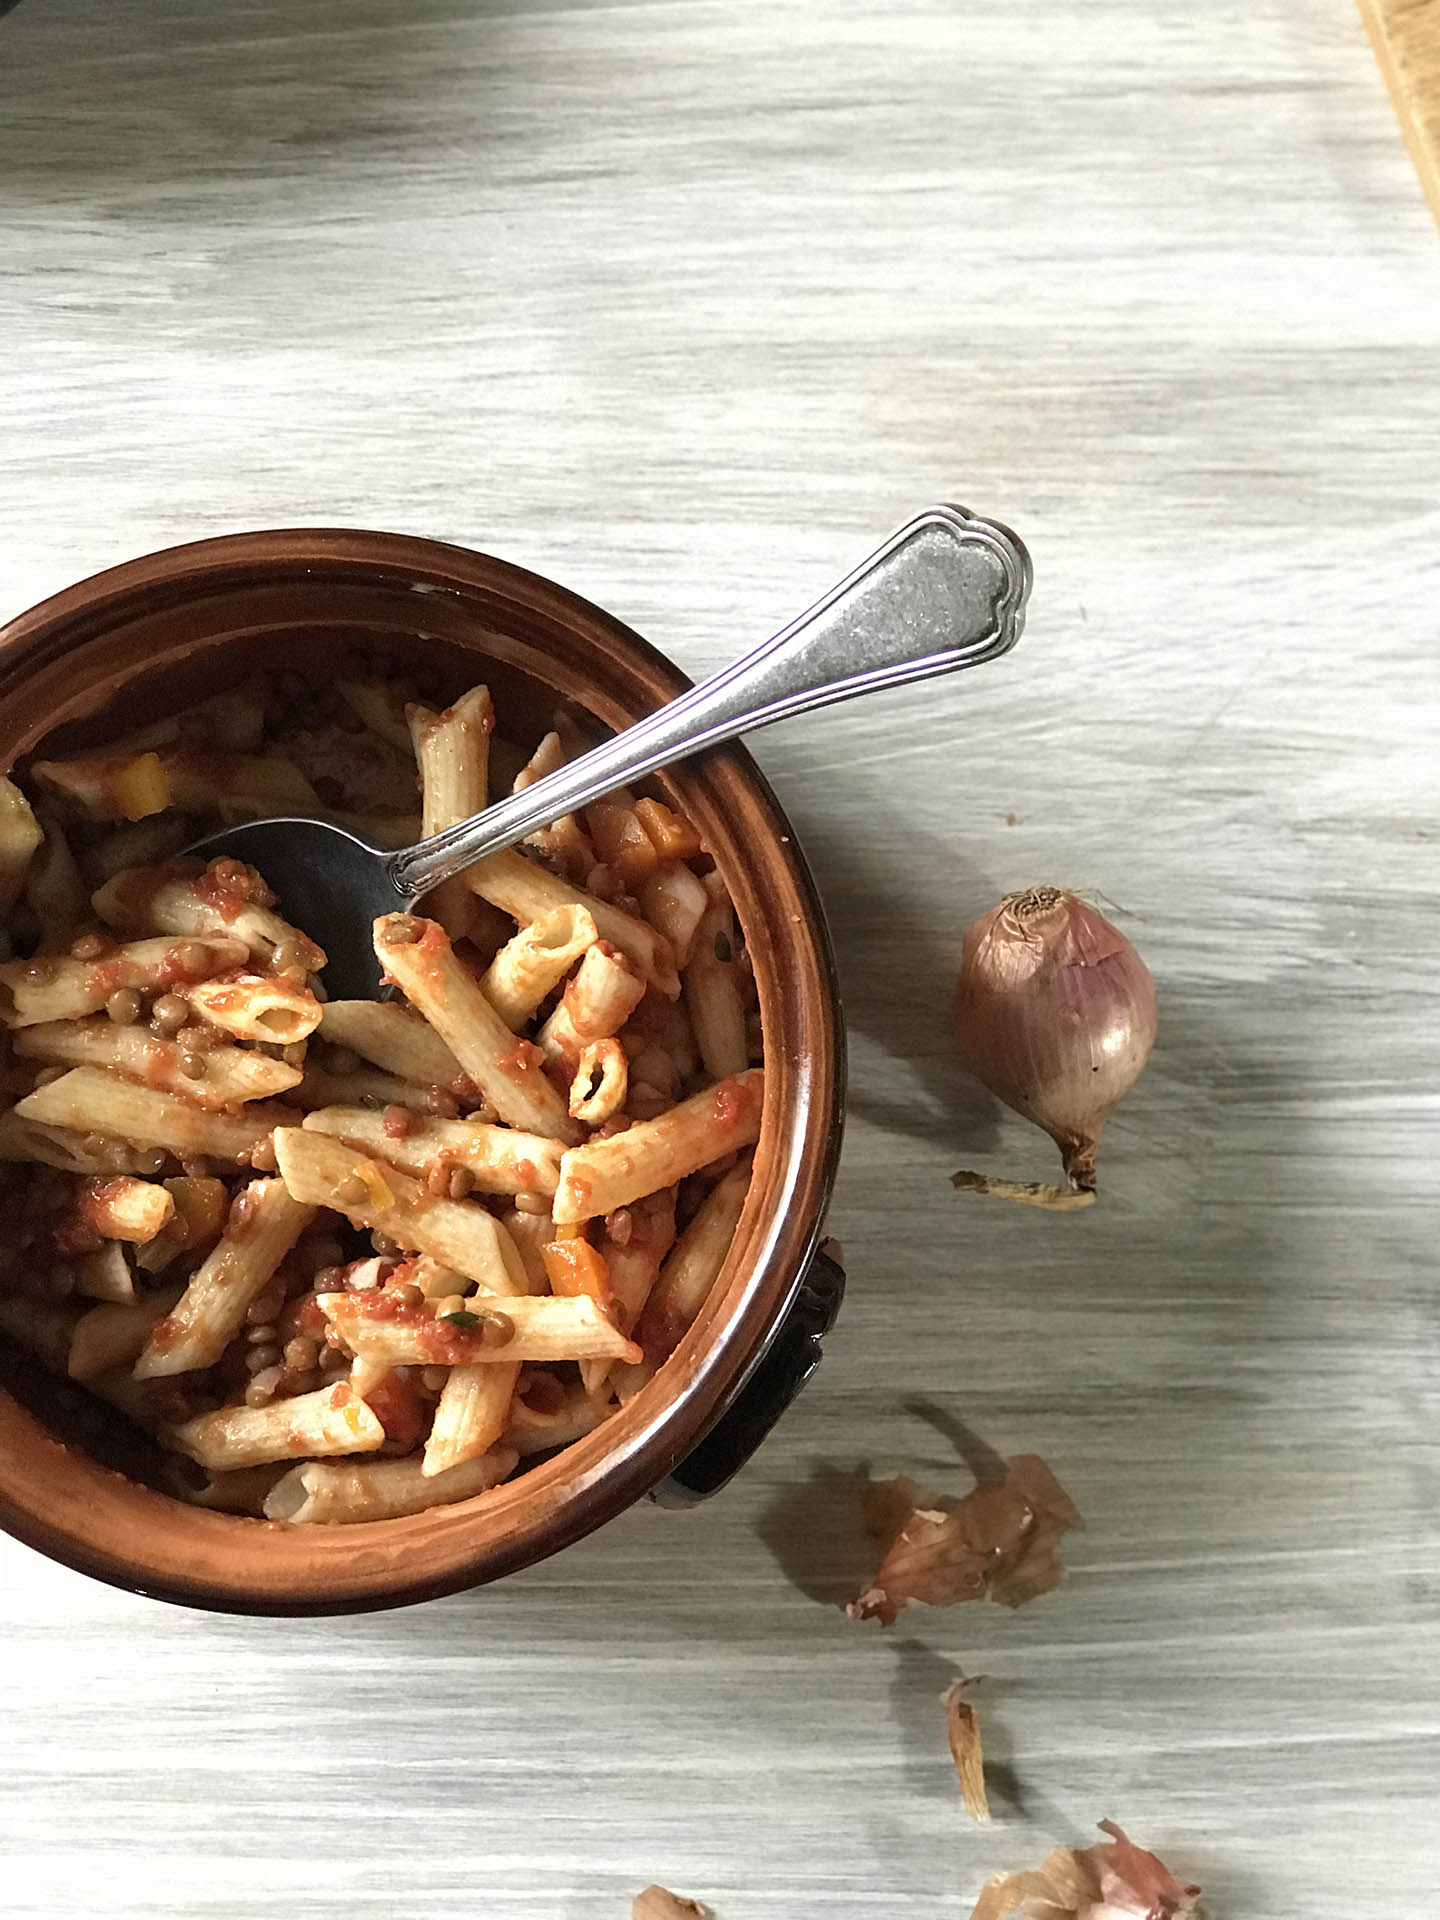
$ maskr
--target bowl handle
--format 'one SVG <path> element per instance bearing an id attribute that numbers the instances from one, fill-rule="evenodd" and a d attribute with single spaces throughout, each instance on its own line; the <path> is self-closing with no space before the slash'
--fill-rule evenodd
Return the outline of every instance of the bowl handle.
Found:
<path id="1" fill-rule="evenodd" d="M 650 1498 L 665 1507 L 693 1506 L 719 1491 L 752 1456 L 820 1363 L 822 1336 L 834 1325 L 843 1300 L 846 1278 L 836 1241 L 826 1241 L 814 1252 L 796 1293 L 771 1342 L 734 1401 L 696 1447 L 654 1489 Z"/>

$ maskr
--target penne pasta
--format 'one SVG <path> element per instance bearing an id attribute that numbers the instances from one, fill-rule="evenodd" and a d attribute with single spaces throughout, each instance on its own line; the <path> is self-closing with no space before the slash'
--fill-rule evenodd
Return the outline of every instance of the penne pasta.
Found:
<path id="1" fill-rule="evenodd" d="M 393 1118 L 376 1111 L 352 1105 L 336 1105 L 308 1113 L 303 1128 L 345 1140 L 358 1149 L 420 1178 L 444 1169 L 465 1168 L 476 1190 L 496 1194 L 554 1193 L 564 1142 L 474 1120 L 417 1118 L 402 1131 Z"/>
<path id="2" fill-rule="evenodd" d="M 633 1361 L 641 1357 L 641 1348 L 632 1344 L 596 1302 L 585 1294 L 563 1299 L 524 1295 L 504 1299 L 492 1312 L 474 1311 L 481 1303 L 473 1300 L 468 1311 L 439 1317 L 430 1302 L 414 1307 L 404 1304 L 390 1288 L 361 1294 L 320 1294 L 318 1305 L 347 1348 L 358 1356 L 392 1365 L 502 1365 L 515 1361 L 540 1362 L 608 1358 Z M 509 1331 L 499 1343 L 491 1344 L 490 1329 L 501 1315 Z"/>
<path id="3" fill-rule="evenodd" d="M 243 1165 L 276 1126 L 296 1117 L 290 1109 L 255 1103 L 239 1114 L 207 1112 L 171 1094 L 136 1085 L 95 1067 L 77 1067 L 28 1095 L 13 1110 L 22 1119 L 123 1140 L 142 1147 L 162 1147 L 182 1157 L 209 1156 Z"/>
<path id="4" fill-rule="evenodd" d="M 313 1219 L 313 1209 L 294 1200 L 281 1179 L 263 1179 L 251 1183 L 233 1199 L 220 1240 L 191 1278 L 174 1312 L 155 1324 L 134 1369 L 140 1379 L 193 1371 L 213 1365 L 242 1326 L 248 1308 Z"/>
<path id="5" fill-rule="evenodd" d="M 263 1044 L 290 1045 L 308 1037 L 321 1023 L 321 1003 L 309 990 L 277 978 L 248 976 L 203 981 L 181 989 L 198 1015 L 209 1024 L 240 1039 Z"/>
<path id="6" fill-rule="evenodd" d="M 522 844 L 536 852 L 557 871 L 571 875 L 578 880 L 586 876 L 595 864 L 595 852 L 577 816 L 568 812 L 528 835 Z M 511 791 L 520 792 L 565 764 L 570 756 L 559 732 L 552 730 L 543 737 L 529 758 L 513 775 Z"/>
<path id="7" fill-rule="evenodd" d="M 113 743 L 112 752 L 139 752 L 173 745 L 212 746 L 231 753 L 253 753 L 261 744 L 267 698 L 263 681 L 257 677 L 231 688 L 224 689 L 191 706 L 137 729 Z"/>
<path id="8" fill-rule="evenodd" d="M 142 1155 L 127 1143 L 94 1135 L 83 1135 L 69 1128 L 48 1126 L 18 1117 L 13 1109 L 0 1114 L 0 1160 L 33 1162 L 78 1175 L 102 1175 L 131 1170 Z"/>
<path id="9" fill-rule="evenodd" d="M 429 1197 L 417 1181 L 337 1140 L 315 1131 L 283 1127 L 274 1134 L 274 1148 L 280 1172 L 292 1196 L 305 1205 L 328 1207 L 345 1215 L 355 1225 L 382 1232 L 401 1247 L 426 1254 L 490 1291 L 507 1292 L 525 1285 L 525 1267 L 502 1225 L 481 1204 Z"/>
<path id="10" fill-rule="evenodd" d="M 154 938 L 116 946 L 94 959 L 54 957 L 0 964 L 0 1020 L 15 1028 L 56 1020 L 81 1018 L 100 1011 L 116 990 L 175 991 L 245 962 L 245 943 L 228 936 L 210 936 L 203 939 Z"/>
<path id="11" fill-rule="evenodd" d="M 423 1017 L 398 1002 L 331 1000 L 322 1009 L 320 1031 L 322 1039 L 353 1051 L 401 1080 L 420 1088 L 441 1087 L 453 1092 L 464 1080 L 463 1072 L 453 1053 Z"/>
<path id="12" fill-rule="evenodd" d="M 426 838 L 485 810 L 488 800 L 489 739 L 494 727 L 494 709 L 488 689 L 479 685 L 439 715 L 417 704 L 407 708 L 407 720 L 422 782 L 422 832 Z M 453 940 L 464 936 L 473 920 L 473 895 L 459 877 L 436 888 L 426 901 L 426 913 L 445 927 Z"/>
<path id="13" fill-rule="evenodd" d="M 264 1501 L 265 1518 L 293 1524 L 347 1524 L 396 1518 L 477 1496 L 508 1478 L 520 1456 L 511 1448 L 497 1448 L 442 1473 L 428 1478 L 419 1459 L 309 1464 L 292 1468 L 272 1489 Z"/>
<path id="14" fill-rule="evenodd" d="M 311 785 L 291 762 L 276 756 L 213 752 L 177 745 L 167 745 L 137 754 L 115 753 L 39 762 L 31 769 L 38 785 L 88 819 L 105 822 L 134 821 L 172 808 L 187 814 L 217 814 L 224 808 L 243 817 L 302 815 L 316 810 L 319 803 Z"/>
<path id="15" fill-rule="evenodd" d="M 628 1062 L 623 1048 L 615 1038 L 587 1042 L 581 1053 L 569 1094 L 569 1108 L 572 1118 L 591 1126 L 601 1124 L 617 1113 L 625 1104 L 628 1087 Z"/>
<path id="16" fill-rule="evenodd" d="M 0 776 L 0 911 L 8 911 L 20 894 L 33 858 L 43 841 L 44 833 L 27 798 L 10 779 Z"/>
<path id="17" fill-rule="evenodd" d="M 701 1309 L 728 1255 L 749 1189 L 751 1168 L 747 1160 L 736 1166 L 713 1187 L 664 1262 L 640 1318 L 637 1335 L 651 1364 L 667 1359 Z"/>
<path id="18" fill-rule="evenodd" d="M 93 1250 L 101 1240 L 122 1240 L 139 1245 L 151 1241 L 170 1223 L 176 1210 L 173 1196 L 162 1186 L 124 1174 L 110 1178 L 87 1181 L 77 1192 L 70 1207 L 53 1231 L 54 1244 L 63 1255 Z"/>
<path id="19" fill-rule="evenodd" d="M 517 1039 L 490 1004 L 476 981 L 455 954 L 440 924 L 403 914 L 384 915 L 375 922 L 375 949 L 384 970 L 448 1045 L 463 1069 L 503 1121 L 517 1128 L 570 1142 L 578 1140 L 580 1131 L 569 1118 L 565 1102 L 540 1068 L 538 1052 L 528 1041 Z"/>
<path id="20" fill-rule="evenodd" d="M 274 911 L 273 897 L 253 869 L 235 860 L 220 858 L 192 871 L 190 862 L 132 869 L 115 875 L 95 892 L 91 905 L 104 924 L 128 934 L 161 933 L 188 935 L 220 934 L 244 941 L 250 957 L 268 966 L 281 950 L 289 964 L 312 974 L 325 966 L 324 950 Z"/>
<path id="21" fill-rule="evenodd" d="M 550 1283 L 542 1249 L 555 1240 L 555 1227 L 550 1212 L 532 1213 L 513 1206 L 502 1217 L 502 1221 L 518 1253 L 528 1280 L 528 1292 L 541 1296 L 550 1291 Z"/>
<path id="22" fill-rule="evenodd" d="M 646 918 L 669 942 L 679 968 L 684 969 L 690 959 L 699 925 L 710 903 L 710 898 L 702 881 L 686 865 L 676 864 L 661 869 L 643 882 L 638 896 Z"/>
<path id="23" fill-rule="evenodd" d="M 406 716 L 406 703 L 403 697 L 383 683 L 342 679 L 337 683 L 339 692 L 351 709 L 373 733 L 408 757 L 412 751 L 412 739 Z"/>
<path id="24" fill-rule="evenodd" d="M 120 1026 L 103 1017 L 89 1020 L 48 1022 L 16 1031 L 13 1049 L 18 1056 L 48 1062 L 109 1068 L 154 1088 L 181 1095 L 205 1109 L 226 1108 L 252 1100 L 271 1098 L 300 1084 L 302 1071 L 267 1056 L 233 1046 L 219 1045 L 203 1053 L 183 1054 L 175 1042 L 161 1038 L 142 1026 Z"/>
<path id="25" fill-rule="evenodd" d="M 113 1304 L 132 1304 L 137 1298 L 133 1272 L 120 1241 L 107 1240 L 95 1251 L 77 1256 L 73 1264 L 76 1277 L 76 1292 L 85 1297 Z"/>
<path id="26" fill-rule="evenodd" d="M 718 1080 L 744 1072 L 748 1062 L 745 1009 L 736 981 L 737 935 L 733 912 L 723 891 L 711 898 L 697 929 L 691 958 L 683 973 L 683 995 L 706 1074 Z"/>
<path id="27" fill-rule="evenodd" d="M 619 1033 L 643 998 L 646 987 L 624 955 L 603 940 L 586 953 L 573 979 L 567 984 L 559 1004 L 540 1030 L 537 1043 L 546 1058 L 563 1066 L 573 1075 L 586 1046 Z"/>
<path id="28" fill-rule="evenodd" d="M 99 1304 L 83 1314 L 75 1326 L 67 1359 L 67 1372 L 72 1379 L 88 1381 L 118 1368 L 132 1366 L 156 1326 L 174 1308 L 180 1291 L 173 1287 L 128 1304 Z"/>
<path id="29" fill-rule="evenodd" d="M 47 815 L 41 817 L 43 840 L 31 859 L 24 881 L 24 899 L 43 931 L 37 954 L 65 953 L 78 934 L 92 921 L 89 892 L 65 836 L 54 818 Z M 0 851 L 0 869 L 4 852 Z"/>
<path id="30" fill-rule="evenodd" d="M 280 1460 L 376 1451 L 385 1442 L 385 1428 L 364 1402 L 344 1382 L 262 1407 L 225 1407 L 166 1429 L 168 1438 L 181 1451 L 212 1472 L 228 1472 Z"/>
<path id="31" fill-rule="evenodd" d="M 572 886 L 512 849 L 492 854 L 467 871 L 464 878 L 473 891 L 511 915 L 519 924 L 527 924 L 562 906 L 588 910 L 602 938 L 628 956 L 646 980 L 671 998 L 678 993 L 679 985 L 669 944 L 645 921 Z"/>
<path id="32" fill-rule="evenodd" d="M 545 999 L 599 937 L 595 921 L 586 908 L 565 906 L 552 910 L 523 928 L 498 952 L 482 978 L 480 988 L 507 1026 L 514 1032 L 525 1026 Z"/>
<path id="33" fill-rule="evenodd" d="M 487 1452 L 498 1442 L 507 1425 L 521 1364 L 518 1360 L 511 1363 L 451 1365 L 435 1411 L 423 1454 L 422 1477 L 430 1479 L 451 1471 Z"/>
<path id="34" fill-rule="evenodd" d="M 763 1070 L 749 1069 L 701 1092 L 651 1120 L 639 1122 L 624 1131 L 565 1151 L 553 1208 L 554 1220 L 563 1225 L 605 1214 L 677 1182 L 727 1154 L 753 1144 L 759 1135 L 763 1097 Z"/>

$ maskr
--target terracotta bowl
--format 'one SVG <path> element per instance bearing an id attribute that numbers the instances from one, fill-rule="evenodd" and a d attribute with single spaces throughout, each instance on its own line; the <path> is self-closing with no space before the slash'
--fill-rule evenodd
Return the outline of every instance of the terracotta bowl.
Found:
<path id="1" fill-rule="evenodd" d="M 784 815 L 745 751 L 727 748 L 664 777 L 659 784 L 695 822 L 734 899 L 754 962 L 767 1044 L 767 1091 L 754 1179 L 731 1254 L 696 1325 L 650 1386 L 598 1431 L 486 1496 L 411 1517 L 344 1527 L 293 1528 L 192 1508 L 145 1483 L 147 1450 L 71 1389 L 40 1377 L 10 1352 L 0 1388 L 0 1526 L 66 1565 L 137 1592 L 212 1609 L 255 1614 L 314 1614 L 390 1607 L 485 1583 L 564 1548 L 648 1493 L 693 1500 L 723 1481 L 760 1437 L 817 1359 L 816 1339 L 834 1313 L 841 1277 L 815 1251 L 840 1144 L 844 1043 L 828 939 L 813 885 Z M 37 752 L 71 751 L 277 663 L 323 677 L 355 646 L 441 671 L 449 696 L 482 678 L 491 685 L 506 732 L 536 738 L 562 701 L 617 730 L 685 689 L 685 676 L 622 623 L 555 584 L 492 557 L 421 539 L 355 531 L 295 530 L 217 538 L 138 559 L 70 588 L 0 629 L 0 765 L 13 767 Z"/>

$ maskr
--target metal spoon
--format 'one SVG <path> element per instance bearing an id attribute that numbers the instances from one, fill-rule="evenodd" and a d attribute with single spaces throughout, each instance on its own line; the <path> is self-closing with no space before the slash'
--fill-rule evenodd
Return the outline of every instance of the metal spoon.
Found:
<path id="1" fill-rule="evenodd" d="M 407 909 L 435 886 L 555 819 L 655 770 L 773 721 L 857 695 L 981 664 L 1005 654 L 1020 636 L 1031 578 L 1029 555 L 1007 528 L 944 504 L 922 512 L 798 619 L 739 660 L 585 755 L 471 818 L 406 849 L 385 851 L 332 824 L 298 817 L 235 825 L 188 850 L 207 859 L 224 853 L 257 867 L 289 916 L 324 947 L 329 957 L 324 980 L 332 997 L 376 997 L 380 986 L 371 925 L 380 914 Z"/>

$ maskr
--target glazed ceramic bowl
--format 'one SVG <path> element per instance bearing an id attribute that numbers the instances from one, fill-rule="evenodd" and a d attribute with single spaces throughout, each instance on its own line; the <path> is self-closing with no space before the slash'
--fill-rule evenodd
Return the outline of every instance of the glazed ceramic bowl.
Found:
<path id="1" fill-rule="evenodd" d="M 137 1592 L 213 1609 L 256 1614 L 330 1613 L 394 1606 L 480 1584 L 554 1553 L 645 1496 L 686 1503 L 715 1490 L 748 1455 L 814 1364 L 844 1279 L 816 1249 L 840 1143 L 844 1041 L 827 935 L 813 885 L 783 813 L 745 751 L 732 747 L 672 771 L 659 784 L 695 823 L 734 900 L 754 962 L 766 1039 L 767 1091 L 751 1189 L 730 1255 L 695 1326 L 649 1386 L 600 1429 L 488 1495 L 414 1516 L 351 1526 L 295 1528 L 193 1508 L 145 1483 L 148 1449 L 9 1351 L 0 1378 L 0 1526 L 56 1560 Z M 438 669 L 449 697 L 483 678 L 509 731 L 536 738 L 561 702 L 617 730 L 685 689 L 685 676 L 619 621 L 551 582 L 489 556 L 421 539 L 356 531 L 294 530 L 219 538 L 147 556 L 70 588 L 0 629 L 0 765 L 20 768 L 39 749 L 65 753 L 162 714 L 265 666 L 286 665 L 323 677 L 356 645 L 408 667 Z"/>

